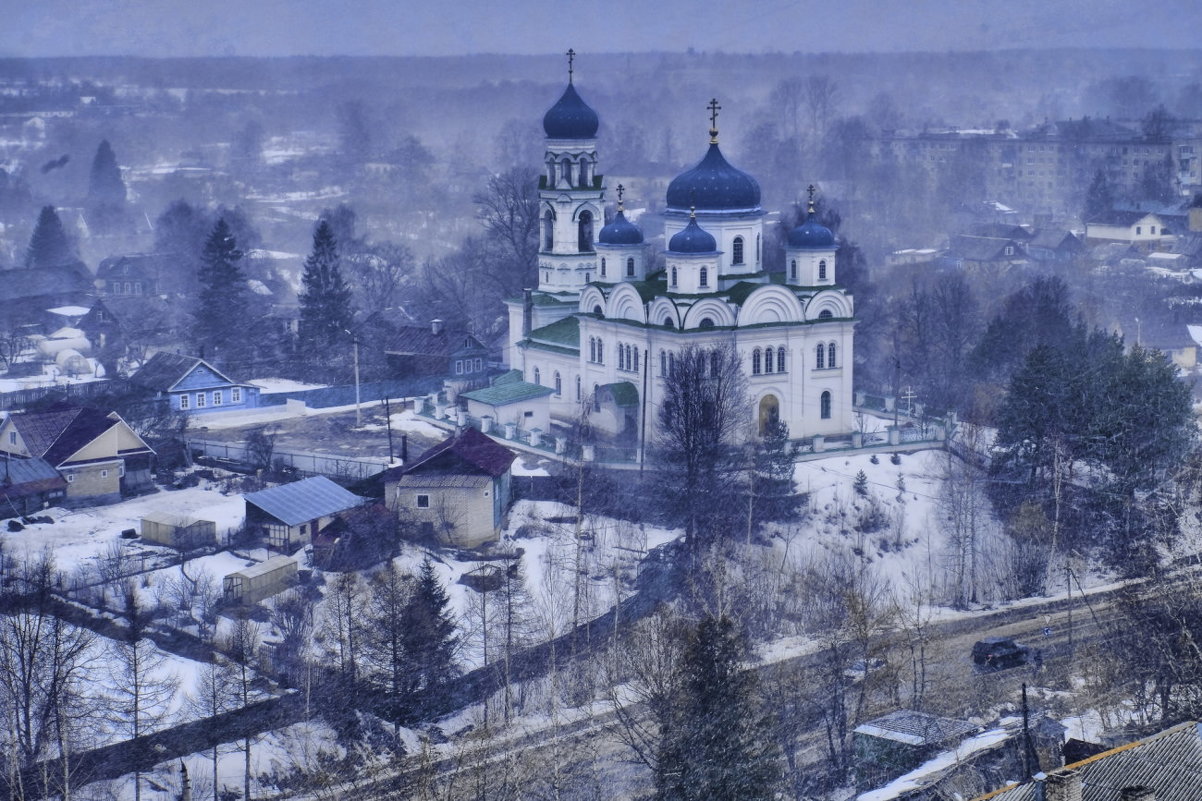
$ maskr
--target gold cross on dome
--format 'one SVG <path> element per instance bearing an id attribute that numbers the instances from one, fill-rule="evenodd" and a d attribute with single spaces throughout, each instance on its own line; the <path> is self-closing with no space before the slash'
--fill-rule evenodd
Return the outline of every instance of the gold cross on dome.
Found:
<path id="1" fill-rule="evenodd" d="M 810 184 L 807 189 L 809 198 L 808 203 L 808 212 L 812 214 L 815 212 L 814 196 L 816 190 L 814 185 Z"/>
<path id="2" fill-rule="evenodd" d="M 569 74 L 569 83 L 573 82 L 572 81 L 573 69 L 573 65 L 575 53 L 574 49 L 570 48 L 566 53 L 568 58 Z"/>

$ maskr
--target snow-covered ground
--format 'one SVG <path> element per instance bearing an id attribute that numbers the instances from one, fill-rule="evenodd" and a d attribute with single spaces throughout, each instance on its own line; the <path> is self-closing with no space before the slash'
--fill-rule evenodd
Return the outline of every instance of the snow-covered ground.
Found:
<path id="1" fill-rule="evenodd" d="M 285 392 L 291 392 L 325 388 L 330 385 L 307 383 L 285 378 L 255 378 L 248 382 L 261 388 L 262 392 L 266 394 Z"/>
<path id="2" fill-rule="evenodd" d="M 160 491 L 114 504 L 76 509 L 51 508 L 41 514 L 51 518 L 54 522 L 30 524 L 21 532 L 0 531 L 6 553 L 37 555 L 47 549 L 53 553 L 58 569 L 68 573 L 78 566 L 83 566 L 103 555 L 124 529 L 132 528 L 140 531 L 140 522 L 143 517 L 154 514 L 184 515 L 215 522 L 219 537 L 242 526 L 245 516 L 245 504 L 240 496 L 223 494 L 217 490 L 198 488 Z"/>

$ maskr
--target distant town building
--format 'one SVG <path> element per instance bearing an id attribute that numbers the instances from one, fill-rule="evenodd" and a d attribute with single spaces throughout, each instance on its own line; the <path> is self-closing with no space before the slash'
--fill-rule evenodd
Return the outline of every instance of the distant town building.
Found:
<path id="1" fill-rule="evenodd" d="M 171 410 L 195 414 L 234 409 L 252 409 L 258 406 L 260 388 L 255 385 L 234 380 L 200 358 L 164 352 L 152 356 L 130 379 L 132 384 L 155 393 L 156 399 L 169 401 Z"/>

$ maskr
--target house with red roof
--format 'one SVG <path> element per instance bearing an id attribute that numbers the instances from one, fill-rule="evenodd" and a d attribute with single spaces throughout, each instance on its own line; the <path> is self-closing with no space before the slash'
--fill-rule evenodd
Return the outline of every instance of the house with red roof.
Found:
<path id="1" fill-rule="evenodd" d="M 0 424 L 0 457 L 16 460 L 43 460 L 56 470 L 66 483 L 65 505 L 83 505 L 116 502 L 122 497 L 148 488 L 151 484 L 151 467 L 155 453 L 117 413 L 82 407 L 60 406 L 46 411 L 12 414 Z"/>
<path id="2" fill-rule="evenodd" d="M 426 451 L 408 465 L 387 471 L 384 476 L 385 498 L 388 507 L 396 512 L 402 523 L 414 524 L 417 532 L 442 544 L 457 547 L 474 547 L 499 538 L 511 500 L 511 466 L 516 454 L 473 428 L 464 428 L 451 437 Z"/>

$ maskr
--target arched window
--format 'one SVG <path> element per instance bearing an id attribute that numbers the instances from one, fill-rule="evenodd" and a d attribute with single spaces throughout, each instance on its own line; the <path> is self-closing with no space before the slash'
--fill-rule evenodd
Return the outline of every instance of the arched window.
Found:
<path id="1" fill-rule="evenodd" d="M 827 351 L 827 358 L 829 368 L 834 368 L 837 366 L 836 355 L 836 343 L 832 342 L 828 344 Z"/>
<path id="2" fill-rule="evenodd" d="M 777 348 L 777 372 L 782 373 L 786 371 L 785 348 L 782 346 Z"/>
<path id="3" fill-rule="evenodd" d="M 671 286 L 676 288 L 677 284 L 677 279 L 678 275 L 676 266 L 672 266 L 671 271 Z"/>
<path id="4" fill-rule="evenodd" d="M 596 339 L 590 336 L 589 341 L 589 349 L 590 347 L 589 360 L 591 362 L 597 362 L 596 353 Z"/>
<path id="5" fill-rule="evenodd" d="M 732 264 L 736 265 L 740 265 L 744 263 L 744 240 L 740 235 L 734 238 L 732 245 Z"/>
<path id="6" fill-rule="evenodd" d="M 630 347 L 622 343 L 619 347 L 619 369 L 628 370 L 630 369 Z"/>
<path id="7" fill-rule="evenodd" d="M 818 280 L 827 280 L 827 264 L 825 260 L 820 260 L 818 267 Z"/>
<path id="8" fill-rule="evenodd" d="M 816 347 L 816 360 L 815 365 L 816 369 L 824 369 L 825 365 L 825 348 L 823 344 L 819 343 Z"/>
<path id="9" fill-rule="evenodd" d="M 761 373 L 761 360 L 762 356 L 760 348 L 756 348 L 753 352 L 752 361 L 752 374 L 757 375 Z"/>
<path id="10" fill-rule="evenodd" d="M 586 284 L 591 283 L 591 273 L 586 272 L 585 275 L 585 282 Z"/>
<path id="11" fill-rule="evenodd" d="M 670 317 L 665 317 L 663 325 L 667 328 L 671 329 L 675 329 L 675 324 L 674 320 Z"/>
<path id="12" fill-rule="evenodd" d="M 761 235 L 757 233 L 756 244 L 756 260 L 757 266 L 761 261 L 762 257 L 761 240 Z"/>
<path id="13" fill-rule="evenodd" d="M 603 342 L 600 338 L 597 341 L 597 362 L 603 364 L 604 362 Z"/>
<path id="14" fill-rule="evenodd" d="M 590 164 L 587 159 L 582 158 L 579 167 L 579 186 L 583 188 L 588 186 L 589 178 L 589 170 Z"/>
<path id="15" fill-rule="evenodd" d="M 720 355 L 718 350 L 712 350 L 710 353 L 710 378 L 717 378 L 719 374 L 721 364 L 720 359 Z"/>
<path id="16" fill-rule="evenodd" d="M 561 162 L 561 175 L 564 181 L 570 186 L 572 185 L 572 162 L 568 157 L 564 157 Z"/>
<path id="17" fill-rule="evenodd" d="M 628 257 L 626 263 L 626 275 L 629 277 L 633 277 L 635 274 L 635 261 L 632 257 Z"/>
<path id="18" fill-rule="evenodd" d="M 766 347 L 764 354 L 764 373 L 772 373 L 774 365 L 774 349 L 771 347 Z"/>
<path id="19" fill-rule="evenodd" d="M 797 280 L 797 261 L 794 259 L 790 261 L 790 280 Z"/>
<path id="20" fill-rule="evenodd" d="M 557 371 L 555 371 L 554 376 L 554 390 L 556 396 L 561 396 L 562 392 L 562 381 L 560 373 Z"/>
<path id="21" fill-rule="evenodd" d="M 593 314 L 599 317 L 604 317 L 603 307 L 599 305 L 595 305 L 593 309 Z"/>
<path id="22" fill-rule="evenodd" d="M 600 277 L 606 277 L 606 260 L 603 256 L 600 260 Z"/>
<path id="23" fill-rule="evenodd" d="M 820 417 L 823 419 L 831 419 L 831 406 L 832 402 L 831 393 L 828 391 L 824 391 L 821 396 L 820 401 Z"/>
<path id="24" fill-rule="evenodd" d="M 708 287 L 708 269 L 705 267 L 700 267 L 700 275 L 699 286 L 703 288 Z"/>
<path id="25" fill-rule="evenodd" d="M 826 320 L 833 319 L 833 312 L 829 309 L 824 309 L 819 313 L 818 318 L 820 320 Z"/>
<path id="26" fill-rule="evenodd" d="M 549 271 L 544 271 L 544 283 L 550 284 L 550 280 L 551 272 Z"/>
<path id="27" fill-rule="evenodd" d="M 708 317 L 704 317 L 699 323 L 699 329 L 712 329 L 715 324 L 712 318 Z"/>
<path id="28" fill-rule="evenodd" d="M 553 211 L 549 209 L 545 212 L 544 219 L 544 234 L 545 246 L 543 250 L 550 251 L 554 248 L 554 229 L 555 215 Z"/>
<path id="29" fill-rule="evenodd" d="M 581 399 L 582 384 L 581 379 L 578 374 L 575 379 L 575 397 L 576 401 L 580 401 Z"/>
<path id="30" fill-rule="evenodd" d="M 675 357 L 674 352 L 669 352 L 668 357 L 668 372 L 669 376 L 675 376 Z"/>
<path id="31" fill-rule="evenodd" d="M 593 214 L 586 210 L 580 213 L 578 227 L 578 252 L 591 252 L 593 249 Z"/>
<path id="32" fill-rule="evenodd" d="M 632 369 L 634 372 L 638 372 L 640 368 L 639 365 L 639 352 L 638 348 L 632 346 L 631 352 L 632 354 Z"/>
<path id="33" fill-rule="evenodd" d="M 533 383 L 537 384 L 541 384 L 541 380 L 540 371 L 538 367 L 533 368 Z"/>
<path id="34" fill-rule="evenodd" d="M 660 373 L 661 377 L 665 377 L 668 375 L 667 360 L 667 355 L 665 351 L 661 349 L 660 354 Z"/>

